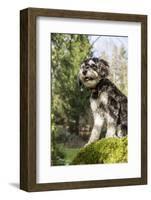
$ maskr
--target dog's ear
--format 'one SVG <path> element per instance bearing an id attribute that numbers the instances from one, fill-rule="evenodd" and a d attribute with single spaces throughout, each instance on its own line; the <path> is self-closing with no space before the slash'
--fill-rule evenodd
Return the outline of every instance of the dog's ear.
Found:
<path id="1" fill-rule="evenodd" d="M 109 66 L 108 62 L 103 59 L 100 59 L 99 62 L 100 74 L 102 78 L 106 78 L 109 74 Z"/>
<path id="2" fill-rule="evenodd" d="M 81 92 L 83 91 L 83 86 L 82 82 L 79 77 L 79 74 L 77 77 L 77 81 L 78 87 L 79 87 Z"/>

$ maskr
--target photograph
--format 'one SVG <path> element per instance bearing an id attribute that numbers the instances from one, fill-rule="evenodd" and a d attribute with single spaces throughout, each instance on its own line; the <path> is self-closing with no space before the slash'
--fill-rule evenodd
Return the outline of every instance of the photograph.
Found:
<path id="1" fill-rule="evenodd" d="M 20 189 L 30 192 L 57 190 L 112 187 L 118 186 L 143 185 L 147 185 L 147 71 L 147 15 L 109 12 L 98 12 L 41 8 L 27 8 L 20 11 L 20 119 Z"/>
<path id="2" fill-rule="evenodd" d="M 50 135 L 51 139 L 50 156 L 50 165 L 53 166 L 77 165 L 94 164 L 107 164 L 128 163 L 128 36 L 112 35 L 95 35 L 81 34 L 59 33 L 50 33 L 50 39 L 51 81 L 51 97 L 50 108 L 51 112 L 50 121 Z"/>

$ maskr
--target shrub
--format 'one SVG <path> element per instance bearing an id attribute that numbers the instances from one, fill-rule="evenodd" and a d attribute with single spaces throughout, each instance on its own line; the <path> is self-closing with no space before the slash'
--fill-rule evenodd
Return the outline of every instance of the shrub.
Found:
<path id="1" fill-rule="evenodd" d="M 123 137 L 125 138 L 104 138 L 85 147 L 80 149 L 79 153 L 77 155 L 71 163 L 72 165 L 81 164 L 100 164 L 119 163 L 123 163 L 127 162 L 127 144 L 128 142 L 127 137 Z"/>

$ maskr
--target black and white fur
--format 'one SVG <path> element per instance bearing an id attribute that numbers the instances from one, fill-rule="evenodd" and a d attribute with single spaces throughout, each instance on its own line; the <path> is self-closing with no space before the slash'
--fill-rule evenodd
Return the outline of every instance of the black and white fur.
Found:
<path id="1" fill-rule="evenodd" d="M 104 123 L 106 123 L 107 127 L 107 131 L 106 132 L 105 137 L 122 137 L 126 135 L 127 135 L 127 97 L 107 78 L 109 74 L 109 66 L 107 62 L 105 60 L 96 58 L 89 58 L 84 61 L 80 67 L 79 76 L 80 83 L 82 83 L 85 87 L 90 89 L 92 92 L 90 99 L 91 110 L 92 110 L 94 121 L 93 129 L 92 130 L 91 135 L 87 144 L 89 144 L 93 142 L 98 140 L 100 137 Z"/>

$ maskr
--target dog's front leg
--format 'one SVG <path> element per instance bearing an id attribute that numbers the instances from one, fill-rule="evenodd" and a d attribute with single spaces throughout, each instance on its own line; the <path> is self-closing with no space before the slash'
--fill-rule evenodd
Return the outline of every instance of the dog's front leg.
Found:
<path id="1" fill-rule="evenodd" d="M 106 137 L 116 137 L 116 121 L 112 116 L 108 114 L 106 118 L 107 120 L 107 128 Z"/>
<path id="2" fill-rule="evenodd" d="M 100 113 L 95 113 L 94 116 L 94 125 L 92 130 L 91 135 L 88 142 L 85 146 L 86 146 L 96 141 L 100 138 L 100 136 L 103 124 L 104 124 L 104 117 L 99 114 Z"/>

